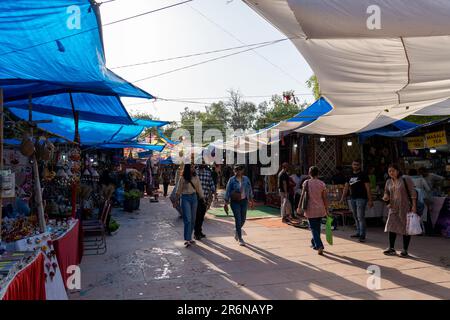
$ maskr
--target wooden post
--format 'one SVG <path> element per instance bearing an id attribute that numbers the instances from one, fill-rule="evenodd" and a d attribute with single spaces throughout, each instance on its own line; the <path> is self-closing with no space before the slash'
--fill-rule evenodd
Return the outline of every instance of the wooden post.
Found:
<path id="1" fill-rule="evenodd" d="M 39 170 L 36 155 L 37 154 L 33 153 L 31 160 L 33 164 L 34 187 L 35 193 L 35 200 L 38 212 L 38 217 L 41 234 L 42 233 L 46 232 L 46 225 L 43 205 L 41 185 L 40 183 Z M 29 100 L 29 121 L 31 138 L 33 138 L 32 105 L 32 96 L 30 93 Z"/>
<path id="2" fill-rule="evenodd" d="M 73 113 L 75 130 L 74 139 L 76 143 L 80 144 L 79 125 L 79 112 L 75 110 L 75 108 L 72 94 L 70 91 L 69 94 L 72 109 Z M 72 218 L 76 218 L 76 214 L 77 196 L 78 183 L 74 182 L 73 181 L 71 188 L 71 197 L 72 213 L 71 211 Z"/>
<path id="3" fill-rule="evenodd" d="M 3 90 L 4 89 L 0 88 L 0 172 L 3 173 L 3 165 L 4 167 L 3 158 L 3 150 L 4 130 L 3 132 L 4 124 L 4 116 L 3 111 L 4 113 L 3 98 Z M 3 235 L 1 234 L 2 226 L 2 208 L 3 204 L 2 191 L 2 187 L 0 187 L 0 243 L 2 239 L 1 236 Z"/>

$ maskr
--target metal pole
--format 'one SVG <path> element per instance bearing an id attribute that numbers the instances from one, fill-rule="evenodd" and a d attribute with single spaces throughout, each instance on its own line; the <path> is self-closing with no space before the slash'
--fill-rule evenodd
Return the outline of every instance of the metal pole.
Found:
<path id="1" fill-rule="evenodd" d="M 43 204 L 42 197 L 42 193 L 39 174 L 39 170 L 36 155 L 34 152 L 31 158 L 33 165 L 34 184 L 35 196 L 35 200 L 38 212 L 38 217 L 41 234 L 42 233 L 46 232 L 46 225 Z M 29 98 L 29 121 L 31 138 L 33 138 L 33 134 L 32 111 L 32 96 L 30 93 Z"/>
<path id="2" fill-rule="evenodd" d="M 4 113 L 3 98 L 3 90 L 4 89 L 0 88 L 0 172 L 2 175 L 3 171 L 3 165 L 4 167 L 3 158 L 3 146 L 4 130 L 3 132 L 4 124 L 4 116 L 3 111 Z M 0 243 L 2 239 L 1 236 L 3 235 L 1 234 L 2 226 L 2 207 L 3 203 L 2 192 L 2 186 L 0 186 Z"/>

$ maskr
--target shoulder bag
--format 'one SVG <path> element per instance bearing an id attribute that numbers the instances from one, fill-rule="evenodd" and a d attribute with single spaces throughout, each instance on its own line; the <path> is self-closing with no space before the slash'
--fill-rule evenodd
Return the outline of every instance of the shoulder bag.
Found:
<path id="1" fill-rule="evenodd" d="M 195 187 L 195 185 L 191 182 L 193 181 L 189 181 L 189 182 L 196 192 L 197 198 L 198 198 L 198 202 L 204 206 L 206 206 L 205 199 L 200 197 L 200 195 Z"/>
<path id="2" fill-rule="evenodd" d="M 304 190 L 303 188 L 301 199 L 301 209 L 306 210 L 308 206 L 309 198 L 309 191 L 308 189 L 309 181 L 308 179 L 305 183 Z"/>
<path id="3" fill-rule="evenodd" d="M 232 191 L 230 196 L 231 200 L 231 201 L 236 202 L 238 202 L 242 200 L 241 197 L 241 192 L 233 191 Z M 241 185 L 241 189 L 243 186 L 242 187 L 244 180 L 242 180 Z"/>

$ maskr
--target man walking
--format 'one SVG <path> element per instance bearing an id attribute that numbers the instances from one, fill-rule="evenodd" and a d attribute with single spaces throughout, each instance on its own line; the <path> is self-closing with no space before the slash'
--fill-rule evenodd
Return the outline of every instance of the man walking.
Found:
<path id="1" fill-rule="evenodd" d="M 199 201 L 197 208 L 196 217 L 194 229 L 194 239 L 199 240 L 207 236 L 202 232 L 202 227 L 204 219 L 206 212 L 216 191 L 215 185 L 210 171 L 204 163 L 197 168 L 197 174 L 200 180 L 204 196 L 205 201 Z"/>
<path id="2" fill-rule="evenodd" d="M 353 238 L 359 238 L 359 242 L 365 242 L 366 236 L 366 228 L 365 215 L 366 205 L 368 204 L 369 208 L 373 208 L 373 204 L 370 187 L 370 181 L 368 175 L 361 171 L 361 160 L 354 160 L 352 164 L 353 173 L 348 179 L 345 185 L 342 197 L 341 202 L 345 201 L 348 191 L 350 188 L 351 200 L 351 208 L 355 220 L 357 233 L 351 236 Z"/>
<path id="3" fill-rule="evenodd" d="M 282 169 L 278 176 L 278 185 L 281 202 L 281 212 L 282 222 L 285 223 L 289 222 L 290 218 L 292 214 L 292 210 L 291 205 L 289 199 L 289 192 L 288 188 L 289 184 L 289 176 L 288 172 L 289 164 L 285 162 L 282 165 Z"/>
<path id="4" fill-rule="evenodd" d="M 163 191 L 164 197 L 167 197 L 168 193 L 168 189 L 171 179 L 171 173 L 168 168 L 164 168 L 162 171 L 162 174 L 161 179 L 163 183 Z"/>

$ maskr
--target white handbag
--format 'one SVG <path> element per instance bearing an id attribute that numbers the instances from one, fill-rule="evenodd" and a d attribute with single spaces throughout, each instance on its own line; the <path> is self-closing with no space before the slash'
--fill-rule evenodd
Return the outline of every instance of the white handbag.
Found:
<path id="1" fill-rule="evenodd" d="M 413 212 L 411 212 L 407 214 L 407 230 L 406 230 L 408 235 L 417 235 L 422 234 L 423 230 L 422 231 L 421 221 L 421 217 L 415 213 Z"/>

